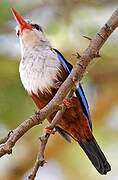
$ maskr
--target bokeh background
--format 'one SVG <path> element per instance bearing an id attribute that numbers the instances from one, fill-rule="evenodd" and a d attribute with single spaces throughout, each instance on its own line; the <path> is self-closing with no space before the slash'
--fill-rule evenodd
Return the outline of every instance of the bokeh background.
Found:
<path id="1" fill-rule="evenodd" d="M 112 0 L 61 0 L 19 0 L 1 0 L 0 3 L 0 138 L 6 135 L 8 131 L 16 127 L 26 118 L 34 112 L 36 108 L 32 101 L 25 91 L 20 81 L 18 70 L 20 55 L 20 50 L 19 41 L 15 34 L 15 29 L 16 23 L 13 18 L 10 9 L 12 7 L 16 8 L 26 19 L 30 19 L 34 22 L 38 23 L 43 27 L 54 47 L 58 48 L 73 65 L 76 61 L 75 53 L 78 52 L 81 54 L 88 45 L 90 41 L 82 37 L 82 35 L 93 37 L 94 35 L 107 20 L 117 7 L 118 1 Z M 94 133 L 101 147 L 105 153 L 112 167 L 112 171 L 106 176 L 99 175 L 75 141 L 71 144 L 66 143 L 58 134 L 50 138 L 46 151 L 46 158 L 48 162 L 38 173 L 36 180 L 73 180 L 118 180 L 118 30 L 116 30 L 108 40 L 100 52 L 101 58 L 94 59 L 91 63 L 82 81 L 83 86 L 89 102 L 93 124 Z M 0 180 L 25 180 L 27 176 L 34 164 L 38 147 L 38 137 L 42 134 L 43 130 L 42 130 L 47 122 L 45 121 L 42 126 L 35 127 L 31 130 L 23 137 L 19 141 L 13 150 L 13 155 L 6 155 L 0 159 Z"/>

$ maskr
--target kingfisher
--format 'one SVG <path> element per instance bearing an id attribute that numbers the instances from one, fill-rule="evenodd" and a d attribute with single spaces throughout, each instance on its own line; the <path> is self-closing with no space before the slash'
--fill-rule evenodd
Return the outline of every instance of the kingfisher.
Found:
<path id="1" fill-rule="evenodd" d="M 41 26 L 34 23 L 28 22 L 12 7 L 12 12 L 15 19 L 17 23 L 16 32 L 17 36 L 19 37 L 21 49 L 21 59 L 19 67 L 20 76 L 22 83 L 24 87 L 28 93 L 32 98 L 38 109 L 41 109 L 48 104 L 55 95 L 61 85 L 65 80 L 71 72 L 73 67 L 64 57 L 58 50 L 54 49 L 45 34 Z M 92 132 L 92 123 L 88 103 L 86 98 L 82 87 L 79 82 L 76 87 L 75 91 L 72 97 L 68 100 L 65 98 L 63 102 L 66 107 L 66 109 L 58 124 L 57 124 L 55 128 L 58 133 L 63 136 L 66 140 L 70 142 L 72 137 L 76 142 L 77 141 L 96 169 L 100 174 L 104 175 L 112 169 L 106 158 L 104 154 L 98 144 Z M 48 121 L 51 122 L 55 116 L 56 112 L 55 112 L 47 116 Z M 47 130 L 49 134 L 49 129 L 47 129 Z"/>

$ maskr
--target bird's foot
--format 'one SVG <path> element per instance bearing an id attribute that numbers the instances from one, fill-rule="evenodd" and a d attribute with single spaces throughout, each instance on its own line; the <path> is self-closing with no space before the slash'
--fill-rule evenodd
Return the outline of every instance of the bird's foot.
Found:
<path id="1" fill-rule="evenodd" d="M 50 134 L 50 135 L 55 133 L 55 131 L 54 130 L 49 128 L 50 127 L 46 127 L 45 129 L 44 127 L 44 131 L 46 134 Z"/>
<path id="2" fill-rule="evenodd" d="M 63 103 L 66 107 L 68 109 L 74 106 L 73 105 L 73 104 L 71 100 L 66 98 L 63 100 Z"/>

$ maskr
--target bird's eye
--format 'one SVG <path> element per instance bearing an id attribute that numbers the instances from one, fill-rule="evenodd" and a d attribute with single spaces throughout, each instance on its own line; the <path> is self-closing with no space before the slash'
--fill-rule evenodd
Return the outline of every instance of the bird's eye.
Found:
<path id="1" fill-rule="evenodd" d="M 37 24 L 31 24 L 33 28 L 37 29 L 39 31 L 43 32 L 42 28 Z"/>

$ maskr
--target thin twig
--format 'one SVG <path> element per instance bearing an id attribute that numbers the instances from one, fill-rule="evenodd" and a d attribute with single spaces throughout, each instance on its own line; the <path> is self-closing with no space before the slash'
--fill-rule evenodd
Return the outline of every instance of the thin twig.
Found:
<path id="1" fill-rule="evenodd" d="M 93 39 L 87 36 L 83 35 L 81 36 L 84 37 L 86 39 L 91 41 Z"/>
<path id="2" fill-rule="evenodd" d="M 31 173 L 28 177 L 29 180 L 34 180 L 36 176 L 37 172 L 39 168 L 39 167 L 43 167 L 46 162 L 44 158 L 44 153 L 46 145 L 48 141 L 48 139 L 50 136 L 50 134 L 45 134 L 45 135 L 39 138 L 40 142 L 39 144 L 39 148 L 37 158 L 33 169 Z"/>

